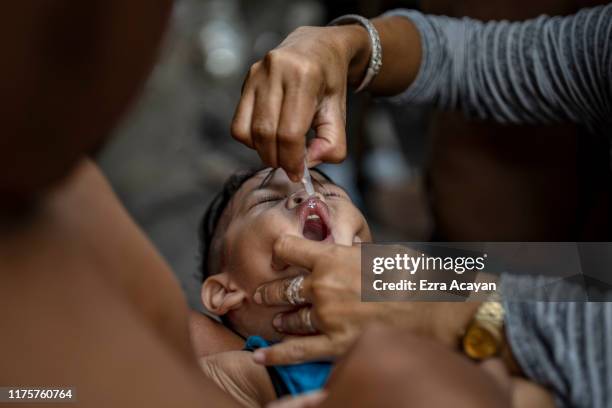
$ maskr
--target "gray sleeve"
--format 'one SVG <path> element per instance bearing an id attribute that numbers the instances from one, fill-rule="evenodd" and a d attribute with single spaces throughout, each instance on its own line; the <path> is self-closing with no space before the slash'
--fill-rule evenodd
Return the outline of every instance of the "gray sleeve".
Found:
<path id="1" fill-rule="evenodd" d="M 568 120 L 586 125 L 599 131 L 602 126 L 610 123 L 612 114 L 612 4 L 583 10 L 574 15 L 566 17 L 552 17 L 544 16 L 522 22 L 482 22 L 467 18 L 458 19 L 441 16 L 425 15 L 415 11 L 402 9 L 390 11 L 386 15 L 400 15 L 410 19 L 420 32 L 423 55 L 421 66 L 416 79 L 408 89 L 391 99 L 396 103 L 433 104 L 442 109 L 462 109 L 466 115 L 483 119 L 488 118 L 504 123 L 547 123 Z"/>
<path id="2" fill-rule="evenodd" d="M 569 407 L 602 408 L 612 406 L 612 302 L 514 302 L 504 301 L 506 316 L 506 334 L 515 358 L 528 378 L 546 386 L 554 392 L 559 407 Z M 535 287 L 533 277 L 505 275 L 502 279 L 503 289 L 523 286 L 526 282 L 531 288 Z M 579 290 L 576 286 L 565 282 L 563 287 L 557 289 L 566 291 Z"/>

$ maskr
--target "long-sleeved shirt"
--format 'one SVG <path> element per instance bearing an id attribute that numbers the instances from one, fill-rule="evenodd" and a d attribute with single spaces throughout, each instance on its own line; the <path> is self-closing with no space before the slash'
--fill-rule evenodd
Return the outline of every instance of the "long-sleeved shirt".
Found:
<path id="1" fill-rule="evenodd" d="M 409 10 L 395 10 L 386 14 L 405 16 L 414 23 L 420 34 L 423 54 L 419 73 L 409 88 L 391 99 L 399 104 L 431 104 L 443 109 L 461 109 L 467 116 L 507 123 L 548 123 L 568 120 L 583 124 L 593 132 L 611 135 L 612 128 L 612 4 L 583 10 L 574 15 L 565 17 L 542 17 L 522 22 L 482 22 L 467 18 L 458 19 L 441 16 L 430 16 Z M 559 406 L 599 408 L 612 406 L 612 303 L 566 302 L 506 302 L 506 333 L 515 357 L 528 377 L 554 391 Z M 519 277 L 505 276 L 502 281 L 511 286 Z"/>
<path id="2" fill-rule="evenodd" d="M 422 104 L 433 104 L 442 109 L 461 109 L 469 116 L 483 119 L 488 118 L 503 123 L 548 123 L 568 120 L 586 125 L 594 131 L 603 132 L 612 122 L 612 4 L 579 11 L 576 15 L 565 17 L 543 16 L 523 22 L 482 22 L 467 18 L 458 19 L 441 16 L 429 16 L 410 10 L 395 10 L 386 14 L 401 15 L 411 19 L 420 33 L 423 55 L 419 73 L 411 86 L 392 100 L 399 103 Z"/>

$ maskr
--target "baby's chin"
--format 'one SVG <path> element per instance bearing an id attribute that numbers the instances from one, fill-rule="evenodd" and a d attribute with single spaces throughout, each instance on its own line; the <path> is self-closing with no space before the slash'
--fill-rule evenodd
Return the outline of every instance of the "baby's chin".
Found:
<path id="1" fill-rule="evenodd" d="M 254 335 L 258 335 L 265 339 L 269 341 L 276 342 L 278 342 L 284 339 L 287 335 L 279 333 L 279 332 L 273 329 L 273 330 L 266 332 L 268 333 L 258 334 L 252 334 Z"/>
<path id="2" fill-rule="evenodd" d="M 257 335 L 269 341 L 281 341 L 286 336 L 283 334 L 278 332 L 272 325 L 272 319 L 277 312 L 269 316 L 258 313 L 242 313 L 239 318 L 230 319 L 230 322 L 235 331 L 245 338 Z M 248 315 L 256 315 L 254 316 L 246 316 Z"/>

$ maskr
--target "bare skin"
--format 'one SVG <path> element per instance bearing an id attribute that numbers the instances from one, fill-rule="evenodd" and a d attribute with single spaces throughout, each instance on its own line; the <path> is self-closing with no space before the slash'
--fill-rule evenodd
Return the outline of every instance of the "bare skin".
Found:
<path id="1" fill-rule="evenodd" d="M 218 353 L 235 350 L 240 350 L 244 344 L 244 339 L 239 336 L 228 329 L 220 323 L 205 315 L 192 309 L 189 313 L 189 328 L 191 339 L 196 357 L 199 359 Z"/>
<path id="2" fill-rule="evenodd" d="M 18 225 L 3 229 L 0 238 L 0 268 L 3 272 L 3 283 L 0 287 L 0 299 L 3 317 L 0 321 L 2 336 L 0 351 L 4 366 L 12 369 L 0 371 L 0 384 L 45 385 L 62 384 L 77 388 L 79 405 L 96 407 L 121 406 L 201 406 L 202 401 L 213 401 L 215 406 L 236 406 L 234 402 L 201 375 L 192 350 L 187 325 L 187 308 L 179 286 L 171 270 L 121 206 L 103 177 L 91 162 L 82 162 L 65 182 L 37 204 L 37 209 Z"/>
<path id="3" fill-rule="evenodd" d="M 211 379 L 222 389 L 242 405 L 248 407 L 259 407 L 264 406 L 276 400 L 277 396 L 269 375 L 265 367 L 258 364 L 253 361 L 251 352 L 247 351 L 228 351 L 206 357 L 200 360 L 200 364 L 206 376 Z"/>
<path id="4" fill-rule="evenodd" d="M 153 64 L 172 3 L 167 0 L 102 1 L 74 2 L 60 1 L 45 2 L 15 2 L 5 4 L 0 17 L 0 47 L 3 51 L 3 62 L 0 66 L 0 108 L 2 135 L 0 143 L 0 300 L 1 311 L 0 384 L 20 386 L 76 386 L 77 405 L 92 407 L 135 407 L 202 406 L 204 400 L 214 406 L 237 406 L 233 401 L 202 375 L 190 343 L 187 305 L 171 270 L 122 207 L 96 166 L 84 157 L 99 148 L 139 90 Z"/>

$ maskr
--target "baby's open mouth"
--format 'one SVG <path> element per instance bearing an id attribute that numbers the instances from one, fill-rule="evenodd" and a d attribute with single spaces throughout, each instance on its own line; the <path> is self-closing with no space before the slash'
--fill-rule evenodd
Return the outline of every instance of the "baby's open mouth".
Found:
<path id="1" fill-rule="evenodd" d="M 328 228 L 322 220 L 317 214 L 310 214 L 307 218 L 304 224 L 303 231 L 303 236 L 308 239 L 316 241 L 323 241 L 328 235 Z"/>
<path id="2" fill-rule="evenodd" d="M 300 209 L 300 219 L 302 227 L 302 234 L 307 239 L 317 241 L 323 241 L 331 237 L 331 231 L 329 225 L 329 213 L 326 204 L 319 199 L 311 197 L 304 203 Z"/>

